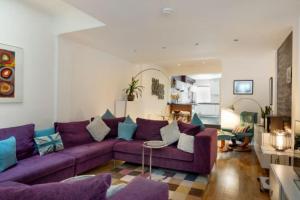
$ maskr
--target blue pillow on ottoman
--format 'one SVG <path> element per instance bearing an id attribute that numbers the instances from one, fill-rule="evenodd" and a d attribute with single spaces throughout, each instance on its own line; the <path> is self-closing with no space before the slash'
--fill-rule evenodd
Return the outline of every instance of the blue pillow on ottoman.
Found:
<path id="1" fill-rule="evenodd" d="M 16 152 L 16 141 L 15 137 L 12 136 L 7 139 L 3 140 L 0 141 L 0 172 L 2 172 L 8 168 L 16 164 L 17 163 Z"/>

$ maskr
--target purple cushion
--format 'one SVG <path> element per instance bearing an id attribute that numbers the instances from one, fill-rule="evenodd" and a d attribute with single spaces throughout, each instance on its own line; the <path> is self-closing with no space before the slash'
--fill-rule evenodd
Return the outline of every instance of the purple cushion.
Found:
<path id="1" fill-rule="evenodd" d="M 0 182 L 9 181 L 15 181 L 25 183 L 29 183 L 34 181 L 42 177 L 49 175 L 66 168 L 75 166 L 75 158 L 71 156 L 60 153 L 52 153 L 44 156 L 40 156 L 38 155 L 18 161 L 18 163 L 16 166 L 9 169 L 4 172 L 0 173 Z"/>
<path id="2" fill-rule="evenodd" d="M 34 134 L 34 124 L 29 124 L 23 126 L 8 128 L 0 129 L 0 140 L 3 140 L 13 136 L 16 138 L 16 149 L 17 159 L 20 160 L 30 157 L 33 154 L 34 150 L 34 144 L 33 140 Z"/>
<path id="3" fill-rule="evenodd" d="M 184 152 L 171 145 L 172 146 L 168 146 L 161 149 L 153 149 L 153 157 L 160 158 L 168 159 L 172 159 L 186 161 L 193 161 L 194 157 L 194 155 L 190 153 Z M 144 141 L 140 141 L 134 140 L 136 141 L 122 141 L 115 144 L 113 148 L 115 152 L 120 152 L 137 155 L 142 155 L 142 145 Z M 145 155 L 149 155 L 149 149 L 145 150 Z"/>
<path id="4" fill-rule="evenodd" d="M 118 192 L 109 199 L 107 200 L 168 200 L 169 198 L 168 199 L 169 188 L 167 183 L 157 182 L 159 181 L 152 181 L 141 177 L 137 177 L 132 181 L 123 189 Z"/>
<path id="5" fill-rule="evenodd" d="M 75 146 L 89 143 L 94 142 L 94 141 L 90 134 L 86 128 L 86 127 L 89 123 L 88 119 L 87 121 L 72 122 L 64 123 L 59 123 L 57 122 L 54 124 L 56 132 L 59 132 L 60 134 L 65 148 L 67 148 Z"/>
<path id="6" fill-rule="evenodd" d="M 95 142 L 78 146 L 69 148 L 62 151 L 61 152 L 72 156 L 76 158 L 76 162 L 79 163 L 95 158 L 108 153 L 111 153 L 113 148 L 113 145 L 118 142 L 118 140 L 110 139 L 99 142 Z"/>
<path id="7" fill-rule="evenodd" d="M 0 187 L 5 187 L 20 186 L 24 186 L 26 185 L 21 183 L 10 181 L 6 181 L 8 182 L 0 182 Z"/>
<path id="8" fill-rule="evenodd" d="M 186 133 L 186 134 L 194 136 L 200 132 L 200 126 L 197 126 L 192 124 L 188 124 L 181 121 L 178 121 L 178 126 L 181 133 Z"/>
<path id="9" fill-rule="evenodd" d="M 118 135 L 118 124 L 122 122 L 124 122 L 125 118 L 126 117 L 119 117 L 121 118 L 107 119 L 103 119 L 103 120 L 107 126 L 111 129 L 107 136 L 105 137 L 108 138 L 116 138 Z"/>
<path id="10" fill-rule="evenodd" d="M 168 125 L 168 121 L 164 120 L 152 120 L 137 118 L 136 121 L 137 125 L 138 125 L 136 133 L 134 137 L 135 139 L 142 140 L 162 140 L 161 136 L 160 131 L 161 128 Z"/>
<path id="11" fill-rule="evenodd" d="M 44 184 L 29 186 L 7 187 L 0 188 L 0 200 L 22 200 L 26 199 L 35 200 L 51 200 L 55 199 L 74 200 L 105 200 L 107 190 L 111 183 L 111 176 L 108 174 L 103 174 L 95 177 L 75 182 L 69 183 L 52 183 Z"/>

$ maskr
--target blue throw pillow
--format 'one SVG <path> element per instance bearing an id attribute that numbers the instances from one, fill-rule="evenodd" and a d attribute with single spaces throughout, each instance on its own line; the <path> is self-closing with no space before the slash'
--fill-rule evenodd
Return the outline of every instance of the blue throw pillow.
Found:
<path id="1" fill-rule="evenodd" d="M 17 163 L 16 152 L 16 141 L 15 137 L 8 137 L 10 138 L 0 141 L 0 172 L 2 172 L 8 168 L 16 164 Z"/>
<path id="2" fill-rule="evenodd" d="M 107 109 L 105 113 L 100 117 L 103 119 L 114 119 L 115 117 L 109 109 Z"/>
<path id="3" fill-rule="evenodd" d="M 37 130 L 35 132 L 35 137 L 49 136 L 50 135 L 55 134 L 55 132 L 54 128 L 47 128 L 49 129 Z"/>
<path id="4" fill-rule="evenodd" d="M 129 123 L 134 124 L 135 123 L 129 115 L 128 115 L 124 121 L 124 123 Z"/>
<path id="5" fill-rule="evenodd" d="M 125 123 L 119 123 L 118 126 L 118 139 L 123 139 L 128 141 L 132 140 L 132 138 L 137 128 L 137 125 L 134 123 L 127 123 L 123 122 Z"/>
<path id="6" fill-rule="evenodd" d="M 38 151 L 41 157 L 42 156 L 48 154 L 52 152 L 56 152 L 64 149 L 63 143 L 60 135 L 58 134 L 60 133 L 55 133 L 57 134 L 49 135 L 50 136 L 35 137 L 34 139 L 37 146 Z"/>
<path id="7" fill-rule="evenodd" d="M 193 116 L 191 124 L 198 126 L 200 126 L 200 130 L 204 130 L 205 128 L 205 126 L 197 114 L 195 113 Z"/>

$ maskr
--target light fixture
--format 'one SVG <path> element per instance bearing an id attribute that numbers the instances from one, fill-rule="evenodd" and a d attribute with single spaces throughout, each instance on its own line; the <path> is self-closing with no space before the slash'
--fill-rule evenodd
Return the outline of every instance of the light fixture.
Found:
<path id="1" fill-rule="evenodd" d="M 199 45 L 198 41 L 196 44 L 195 42 L 195 46 L 199 46 Z"/>
<path id="2" fill-rule="evenodd" d="M 178 62 L 177 66 L 181 66 L 180 62 L 179 64 Z"/>
<path id="3" fill-rule="evenodd" d="M 162 49 L 166 49 L 167 47 L 166 46 L 162 46 Z"/>
<path id="4" fill-rule="evenodd" d="M 166 16 L 167 16 L 171 15 L 174 11 L 174 9 L 169 7 L 166 7 L 162 9 L 162 14 Z"/>
<path id="5" fill-rule="evenodd" d="M 236 38 L 232 41 L 236 42 L 239 42 L 239 39 Z"/>
<path id="6" fill-rule="evenodd" d="M 283 130 L 273 130 L 275 131 L 271 132 L 271 144 L 276 150 L 280 151 L 284 151 L 290 148 L 291 148 L 291 134 Z"/>

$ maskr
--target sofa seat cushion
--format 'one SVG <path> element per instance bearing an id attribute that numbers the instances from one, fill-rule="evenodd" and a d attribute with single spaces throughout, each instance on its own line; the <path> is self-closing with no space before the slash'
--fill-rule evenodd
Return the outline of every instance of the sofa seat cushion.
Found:
<path id="1" fill-rule="evenodd" d="M 44 156 L 37 155 L 29 158 L 18 161 L 17 165 L 1 173 L 0 174 L 0 182 L 9 181 L 15 181 L 25 183 L 29 183 L 33 181 L 42 177 L 46 176 L 75 165 L 75 158 L 71 156 L 60 153 L 52 153 Z"/>
<path id="2" fill-rule="evenodd" d="M 176 146 L 172 145 L 168 146 L 161 149 L 153 149 L 152 156 L 158 158 L 163 158 L 176 160 L 189 161 L 193 161 L 194 157 L 191 153 L 184 152 L 176 148 Z M 138 155 L 142 155 L 142 146 L 144 141 L 138 140 L 140 141 L 137 140 L 133 141 L 122 141 L 115 144 L 113 150 L 117 152 L 127 153 L 132 154 Z M 145 155 L 149 155 L 149 149 L 145 149 Z"/>
<path id="3" fill-rule="evenodd" d="M 80 163 L 108 153 L 112 152 L 113 148 L 113 145 L 119 141 L 115 139 L 107 139 L 109 140 L 104 140 L 100 142 L 95 142 L 83 145 L 78 146 L 63 150 L 62 153 L 70 155 L 76 158 L 76 163 Z"/>

